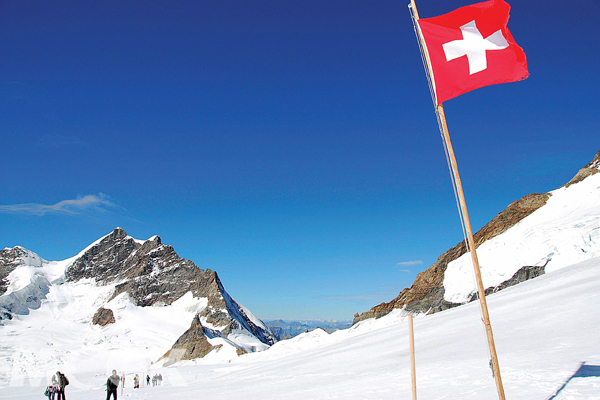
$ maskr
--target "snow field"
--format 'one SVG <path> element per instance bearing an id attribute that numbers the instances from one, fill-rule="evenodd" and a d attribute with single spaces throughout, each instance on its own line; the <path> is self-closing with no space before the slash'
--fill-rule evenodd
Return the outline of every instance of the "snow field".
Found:
<path id="1" fill-rule="evenodd" d="M 218 353 L 204 359 L 182 363 L 166 368 L 153 365 L 146 372 L 142 362 L 135 370 L 130 368 L 122 398 L 146 400 L 200 398 L 243 399 L 411 399 L 410 363 L 407 318 L 399 309 L 378 320 L 367 320 L 351 328 L 328 335 L 322 331 L 316 331 L 277 343 L 267 351 L 249 354 L 231 360 L 219 359 Z M 489 296 L 488 301 L 506 397 L 512 400 L 533 400 L 600 399 L 600 349 L 598 335 L 600 329 L 600 257 L 541 276 Z M 416 316 L 414 320 L 417 375 L 417 393 L 419 399 L 453 399 L 476 400 L 497 398 L 495 383 L 488 365 L 489 355 L 477 303 L 469 304 L 428 316 Z M 72 379 L 67 391 L 69 399 L 86 399 L 104 396 L 103 385 L 112 367 L 133 354 L 125 345 L 93 366 L 86 365 L 88 354 L 74 349 L 70 365 L 63 371 Z M 33 379 L 13 380 L 0 388 L 0 399 L 39 399 L 46 382 Z M 134 373 L 153 375 L 160 371 L 165 378 L 161 387 L 133 389 L 131 377 Z M 597 376 L 572 377 L 583 363 L 598 371 Z"/>
<path id="2" fill-rule="evenodd" d="M 487 241 L 476 249 L 482 273 L 482 280 L 486 288 L 497 285 L 511 278 L 522 266 L 537 266 L 546 265 L 546 272 L 550 272 L 578 262 L 600 256 L 600 174 L 596 174 L 572 186 L 555 190 L 545 205 L 502 234 Z M 444 276 L 445 299 L 455 303 L 462 303 L 467 301 L 475 290 L 473 267 L 470 254 L 467 253 L 449 264 Z"/>

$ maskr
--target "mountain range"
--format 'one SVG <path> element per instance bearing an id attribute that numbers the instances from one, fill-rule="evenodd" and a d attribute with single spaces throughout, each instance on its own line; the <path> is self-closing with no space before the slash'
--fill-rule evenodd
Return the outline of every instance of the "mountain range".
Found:
<path id="1" fill-rule="evenodd" d="M 321 329 L 327 333 L 331 333 L 338 330 L 347 328 L 351 326 L 351 321 L 325 320 L 288 321 L 280 320 L 265 320 L 264 322 L 272 333 L 279 340 L 290 339 L 302 333 L 310 332 L 316 329 Z"/>
<path id="2" fill-rule="evenodd" d="M 275 347 L 277 336 L 260 320 L 228 294 L 215 271 L 199 269 L 192 261 L 180 258 L 171 246 L 163 244 L 158 235 L 146 240 L 133 239 L 123 229 L 117 228 L 69 259 L 49 262 L 33 252 L 18 246 L 0 250 L 0 387 L 20 376 L 50 376 L 58 367 L 91 377 L 99 371 L 109 371 L 117 364 L 122 370 L 137 371 L 173 365 L 186 365 L 199 359 L 214 363 L 229 362 L 244 354 L 259 352 Z M 510 205 L 475 235 L 484 283 L 489 294 L 526 280 L 600 257 L 600 152 L 570 182 L 552 192 L 528 195 Z M 439 257 L 437 262 L 417 276 L 414 284 L 388 303 L 383 303 L 355 317 L 353 327 L 395 312 L 427 315 L 450 309 L 474 300 L 475 286 L 472 279 L 472 265 L 462 242 Z M 282 339 L 285 330 L 304 329 L 302 325 L 275 321 L 272 325 L 280 324 Z"/>
<path id="3" fill-rule="evenodd" d="M 227 292 L 215 271 L 199 269 L 192 261 L 180 258 L 171 246 L 163 244 L 159 236 L 142 241 L 131 238 L 121 227 L 93 243 L 77 255 L 64 261 L 46 261 L 38 255 L 20 246 L 0 250 L 0 324 L 5 325 L 14 318 L 25 320 L 33 313 L 52 314 L 52 321 L 40 328 L 39 335 L 48 337 L 49 346 L 66 361 L 70 350 L 61 348 L 50 338 L 57 335 L 59 325 L 70 325 L 81 339 L 79 345 L 86 346 L 93 336 L 98 343 L 122 339 L 127 342 L 134 316 L 126 310 L 142 309 L 163 328 L 157 334 L 171 338 L 170 348 L 153 348 L 147 356 L 151 361 L 166 364 L 203 357 L 211 352 L 230 351 L 240 354 L 268 349 L 276 340 L 264 324 L 247 309 L 235 301 Z M 2 362 L 10 364 L 18 363 L 13 355 L 1 354 L 7 349 L 0 347 Z M 176 338 L 172 332 L 180 331 Z M 149 327 L 138 325 L 143 330 Z M 187 323 L 188 329 L 182 329 Z"/>

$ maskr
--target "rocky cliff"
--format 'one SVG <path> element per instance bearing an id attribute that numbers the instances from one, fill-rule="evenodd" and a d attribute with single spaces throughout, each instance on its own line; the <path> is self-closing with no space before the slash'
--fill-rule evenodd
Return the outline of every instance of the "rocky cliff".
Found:
<path id="1" fill-rule="evenodd" d="M 355 314 L 353 324 L 369 318 L 378 318 L 387 314 L 397 308 L 403 308 L 412 313 L 435 313 L 461 304 L 448 302 L 444 298 L 444 274 L 449 263 L 457 259 L 466 252 L 465 242 L 461 242 L 440 256 L 437 261 L 426 270 L 418 274 L 412 286 L 401 291 L 396 298 L 389 302 L 380 304 L 361 314 Z M 474 235 L 477 248 L 486 241 L 501 234 L 538 209 L 546 204 L 550 196 L 549 192 L 539 194 L 530 194 L 512 203 Z M 496 287 L 486 289 L 487 294 L 513 285 L 544 273 L 543 267 L 537 266 L 522 266 L 522 268 L 509 279 Z M 581 169 L 570 182 L 565 185 L 567 187 L 581 181 L 589 176 L 600 172 L 600 150 L 591 162 Z M 475 296 L 470 300 L 475 300 Z"/>
<path id="2" fill-rule="evenodd" d="M 66 281 L 75 281 L 86 278 L 92 278 L 102 285 L 114 284 L 115 288 L 109 301 L 123 293 L 127 293 L 132 302 L 141 307 L 157 305 L 169 305 L 190 291 L 195 298 L 207 298 L 207 304 L 192 322 L 191 330 L 184 333 L 174 346 L 178 351 L 171 354 L 170 363 L 174 362 L 173 354 L 177 353 L 176 360 L 195 358 L 199 355 L 203 357 L 213 348 L 206 338 L 199 339 L 207 328 L 213 332 L 212 336 L 226 339 L 231 335 L 245 334 L 256 338 L 267 347 L 274 343 L 275 339 L 264 325 L 252 316 L 228 295 L 215 271 L 199 269 L 192 261 L 180 258 L 171 246 L 163 244 L 158 236 L 142 242 L 129 237 L 124 230 L 118 228 L 82 253 L 65 271 Z M 256 350 L 230 340 L 228 342 L 244 352 Z M 199 352 L 194 350 L 201 341 L 203 350 Z"/>
<path id="3" fill-rule="evenodd" d="M 213 302 L 222 297 L 221 290 L 217 284 L 217 274 L 209 269 L 205 271 L 197 267 L 192 261 L 180 258 L 171 246 L 163 244 L 160 237 L 156 236 L 143 242 L 138 241 L 127 235 L 124 230 L 118 228 L 83 253 L 65 271 L 66 281 L 75 281 L 86 278 L 92 278 L 102 285 L 115 284 L 113 298 L 126 292 L 135 304 L 142 307 L 157 304 L 169 305 L 190 291 L 197 297 L 207 297 Z"/>

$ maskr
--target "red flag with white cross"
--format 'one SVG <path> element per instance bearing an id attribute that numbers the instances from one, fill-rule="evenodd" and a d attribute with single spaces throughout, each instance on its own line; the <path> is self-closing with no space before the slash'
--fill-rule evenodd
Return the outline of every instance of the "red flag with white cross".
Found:
<path id="1" fill-rule="evenodd" d="M 489 85 L 526 79 L 529 75 L 525 53 L 516 43 L 507 27 L 510 9 L 510 5 L 503 0 L 490 0 L 457 9 L 447 14 L 431 18 L 422 18 L 417 21 L 424 40 L 427 54 L 429 58 L 437 105 L 472 90 Z"/>

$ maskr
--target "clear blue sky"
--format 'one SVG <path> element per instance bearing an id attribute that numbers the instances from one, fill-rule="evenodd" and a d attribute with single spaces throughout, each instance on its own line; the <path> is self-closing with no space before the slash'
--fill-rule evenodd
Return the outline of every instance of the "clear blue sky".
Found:
<path id="1" fill-rule="evenodd" d="M 217 270 L 229 294 L 263 319 L 351 318 L 356 313 L 393 298 L 442 253 L 463 239 L 443 148 L 407 6 L 408 1 L 339 0 L 329 1 L 15 1 L 0 2 L 0 247 L 24 246 L 48 260 L 67 259 L 119 225 L 138 240 L 157 235 L 201 268 Z M 530 76 L 526 81 L 483 88 L 444 103 L 474 229 L 480 228 L 513 201 L 529 193 L 550 191 L 567 182 L 600 148 L 599 122 L 600 4 L 597 0 L 576 0 L 561 4 L 538 0 L 513 0 L 509 30 L 527 54 Z M 421 17 L 435 16 L 471 2 L 417 0 Z"/>

